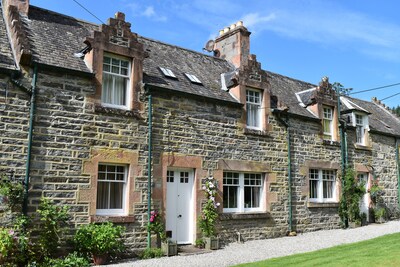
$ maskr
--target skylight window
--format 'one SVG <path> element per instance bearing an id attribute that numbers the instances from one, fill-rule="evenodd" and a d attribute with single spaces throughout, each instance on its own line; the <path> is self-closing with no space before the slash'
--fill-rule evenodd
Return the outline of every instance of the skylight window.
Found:
<path id="1" fill-rule="evenodd" d="M 185 73 L 185 74 L 189 80 L 193 83 L 195 83 L 202 84 L 202 83 L 196 76 L 191 74 Z"/>
<path id="2" fill-rule="evenodd" d="M 160 67 L 160 69 L 166 77 L 176 78 L 175 74 L 169 69 L 167 68 Z"/>

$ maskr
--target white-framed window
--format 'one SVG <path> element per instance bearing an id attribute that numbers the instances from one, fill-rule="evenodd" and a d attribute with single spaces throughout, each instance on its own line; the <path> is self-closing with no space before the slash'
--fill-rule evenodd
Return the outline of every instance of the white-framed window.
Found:
<path id="1" fill-rule="evenodd" d="M 366 133 L 368 126 L 368 118 L 367 116 L 362 114 L 354 113 L 354 125 L 356 128 L 356 143 L 358 144 L 365 145 L 366 143 Z"/>
<path id="2" fill-rule="evenodd" d="M 333 109 L 330 107 L 324 106 L 323 109 L 323 138 L 326 140 L 332 140 L 333 134 Z"/>
<path id="3" fill-rule="evenodd" d="M 101 97 L 102 105 L 117 108 L 128 109 L 129 105 L 130 91 L 129 92 L 130 84 L 130 77 L 131 61 L 125 58 L 116 56 L 114 55 L 106 54 L 103 59 L 103 67 L 102 90 Z"/>
<path id="4" fill-rule="evenodd" d="M 128 170 L 128 165 L 108 164 L 102 163 L 98 165 L 97 193 L 96 200 L 96 215 L 121 215 L 125 214 L 125 201 L 127 184 Z"/>
<path id="5" fill-rule="evenodd" d="M 247 118 L 246 122 L 248 128 L 252 128 L 259 129 L 262 127 L 261 123 L 262 115 L 261 110 L 262 112 L 262 92 L 258 90 L 253 90 L 247 89 L 246 92 L 246 102 Z"/>
<path id="6" fill-rule="evenodd" d="M 264 192 L 263 188 L 264 180 L 264 175 L 260 173 L 250 173 L 228 172 L 223 172 L 223 212 L 243 212 L 262 211 L 263 206 Z"/>
<path id="7" fill-rule="evenodd" d="M 336 170 L 310 169 L 309 172 L 309 200 L 315 202 L 336 202 Z"/>

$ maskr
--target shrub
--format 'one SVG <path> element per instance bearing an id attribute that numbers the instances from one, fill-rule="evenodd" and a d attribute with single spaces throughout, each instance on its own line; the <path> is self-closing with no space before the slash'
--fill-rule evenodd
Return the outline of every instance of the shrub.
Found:
<path id="1" fill-rule="evenodd" d="M 123 227 L 119 226 L 115 226 L 110 222 L 102 224 L 88 224 L 77 230 L 77 231 L 74 237 L 74 244 L 77 251 L 84 254 L 89 257 L 92 257 L 96 255 L 102 255 L 106 254 L 110 255 L 115 254 L 122 251 L 124 247 L 121 238 L 123 230 Z"/>
<path id="2" fill-rule="evenodd" d="M 77 252 L 73 252 L 65 257 L 66 258 L 50 259 L 51 258 L 46 259 L 44 263 L 39 265 L 41 267 L 89 267 L 90 263 L 87 258 L 79 256 Z"/>
<path id="3" fill-rule="evenodd" d="M 163 249 L 157 248 L 146 248 L 143 252 L 139 254 L 139 258 L 142 259 L 159 258 L 163 256 L 164 254 L 162 250 Z"/>
<path id="4" fill-rule="evenodd" d="M 63 228 L 69 218 L 68 212 L 69 208 L 66 206 L 59 206 L 55 205 L 48 199 L 42 197 L 39 207 L 37 211 L 39 213 L 41 222 L 40 227 L 38 230 L 39 232 L 38 249 L 42 256 L 46 257 L 50 257 L 54 256 L 57 249 L 60 244 L 61 236 Z"/>
<path id="5" fill-rule="evenodd" d="M 161 216 L 158 211 L 154 210 L 155 211 L 151 211 L 149 220 L 148 229 L 149 231 L 158 235 L 161 239 L 161 241 L 166 241 L 167 237 L 166 236 L 165 228 L 162 217 Z"/>
<path id="6" fill-rule="evenodd" d="M 0 182 L 0 195 L 4 197 L 3 198 L 4 203 L 8 206 L 6 207 L 13 212 L 18 212 L 22 210 L 22 206 L 24 195 L 24 189 L 22 183 L 18 181 L 13 181 L 5 180 L 3 177 Z"/>
<path id="7" fill-rule="evenodd" d="M 209 177 L 205 179 L 205 183 L 203 189 L 205 192 L 206 202 L 202 208 L 202 212 L 199 218 L 199 227 L 204 237 L 212 237 L 216 235 L 215 223 L 218 217 L 217 207 L 221 204 L 216 202 L 217 186 L 217 181 L 213 177 Z"/>

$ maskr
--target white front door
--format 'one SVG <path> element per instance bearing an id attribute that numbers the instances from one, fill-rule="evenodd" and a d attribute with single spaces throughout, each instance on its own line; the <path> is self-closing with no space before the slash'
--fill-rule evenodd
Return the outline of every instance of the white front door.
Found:
<path id="1" fill-rule="evenodd" d="M 167 171 L 167 181 L 166 216 L 166 231 L 171 231 L 171 239 L 176 240 L 178 244 L 187 244 L 192 243 L 193 239 L 192 228 L 193 230 L 193 184 L 194 176 L 192 170 L 182 169 L 172 169 Z"/>
<path id="2" fill-rule="evenodd" d="M 361 199 L 360 202 L 360 214 L 365 213 L 367 217 L 367 221 L 369 217 L 369 195 L 368 191 L 369 183 L 368 185 L 369 180 L 368 177 L 368 173 L 358 173 L 357 178 L 358 176 L 358 181 L 359 183 L 363 183 L 366 191 L 365 192 L 365 193 Z"/>

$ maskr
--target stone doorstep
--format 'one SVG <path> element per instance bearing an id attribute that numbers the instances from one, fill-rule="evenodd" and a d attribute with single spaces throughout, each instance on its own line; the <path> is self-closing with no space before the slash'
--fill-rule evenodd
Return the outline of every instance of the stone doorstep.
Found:
<path id="1" fill-rule="evenodd" d="M 199 254 L 203 254 L 212 252 L 212 250 L 209 250 L 197 248 L 193 245 L 178 245 L 178 255 L 183 256 L 187 256 Z"/>

